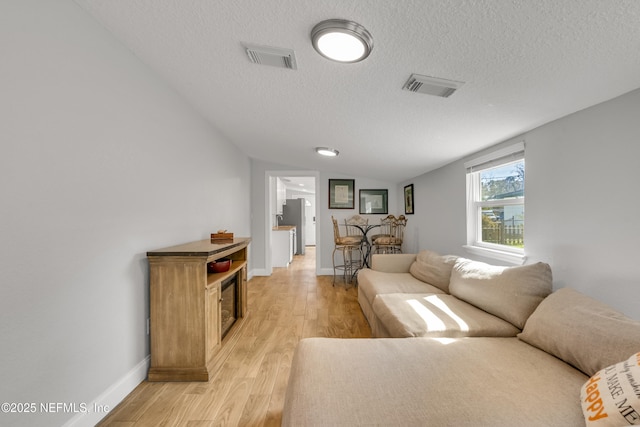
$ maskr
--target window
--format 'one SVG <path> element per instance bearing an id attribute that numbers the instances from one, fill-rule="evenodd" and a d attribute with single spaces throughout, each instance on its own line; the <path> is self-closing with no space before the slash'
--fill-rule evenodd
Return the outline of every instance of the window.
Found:
<path id="1" fill-rule="evenodd" d="M 525 179 L 524 143 L 519 143 L 465 163 L 467 174 L 467 244 L 466 249 L 473 253 L 519 264 L 524 261 Z"/>

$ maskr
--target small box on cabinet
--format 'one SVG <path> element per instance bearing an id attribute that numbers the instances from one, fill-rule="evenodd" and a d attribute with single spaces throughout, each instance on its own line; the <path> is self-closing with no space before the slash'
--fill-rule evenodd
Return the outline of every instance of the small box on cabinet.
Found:
<path id="1" fill-rule="evenodd" d="M 228 233 L 224 232 L 226 233 L 212 233 L 211 236 L 211 242 L 214 243 L 232 243 L 234 238 L 234 234 L 232 233 Z"/>

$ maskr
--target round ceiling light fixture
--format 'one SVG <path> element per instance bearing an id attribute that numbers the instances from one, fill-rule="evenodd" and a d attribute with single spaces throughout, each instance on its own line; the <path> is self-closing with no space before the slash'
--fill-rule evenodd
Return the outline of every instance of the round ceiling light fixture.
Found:
<path id="1" fill-rule="evenodd" d="M 323 155 L 321 156 L 333 157 L 337 156 L 339 153 L 339 151 L 335 149 L 327 147 L 316 147 L 315 150 L 318 154 Z"/>
<path id="2" fill-rule="evenodd" d="M 318 53 L 327 58 L 338 62 L 349 63 L 354 63 L 364 60 L 371 52 L 373 48 L 373 39 L 371 35 L 363 26 L 352 21 L 337 19 L 331 19 L 320 22 L 312 29 L 311 36 L 312 42 L 315 49 Z"/>

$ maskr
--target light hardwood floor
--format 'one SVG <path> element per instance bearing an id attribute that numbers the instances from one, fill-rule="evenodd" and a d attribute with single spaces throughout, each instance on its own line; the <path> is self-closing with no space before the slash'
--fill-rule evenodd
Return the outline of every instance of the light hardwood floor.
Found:
<path id="1" fill-rule="evenodd" d="M 208 382 L 190 382 L 142 383 L 98 425 L 102 426 L 256 426 L 279 426 L 293 352 L 299 340 L 305 337 L 331 337 L 348 338 L 371 337 L 371 332 L 357 301 L 357 289 L 340 281 L 332 287 L 332 276 L 315 276 L 315 248 L 307 247 L 305 256 L 295 256 L 292 264 L 287 268 L 276 268 L 270 277 L 253 277 L 248 283 L 248 316 L 226 337 L 216 358 L 217 374 Z M 335 363 L 350 363 L 344 360 Z"/>

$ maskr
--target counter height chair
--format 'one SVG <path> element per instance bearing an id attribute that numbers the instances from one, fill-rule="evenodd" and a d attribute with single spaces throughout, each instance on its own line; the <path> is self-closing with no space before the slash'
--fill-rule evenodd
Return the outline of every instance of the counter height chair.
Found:
<path id="1" fill-rule="evenodd" d="M 393 215 L 389 215 L 381 220 L 380 230 L 380 234 L 373 237 L 373 243 L 375 253 L 402 253 L 402 247 L 404 231 L 407 221 L 405 216 L 401 215 L 397 218 Z"/>
<path id="2" fill-rule="evenodd" d="M 377 228 L 377 233 L 371 236 L 371 240 L 372 244 L 380 237 L 384 237 L 391 238 L 391 230 L 393 221 L 395 221 L 395 216 L 390 214 L 380 220 L 380 224 L 378 230 Z"/>
<path id="3" fill-rule="evenodd" d="M 360 236 L 362 240 L 364 236 L 363 230 L 368 226 L 368 219 L 363 217 L 360 215 L 356 215 L 345 219 L 346 232 L 347 236 Z"/>
<path id="4" fill-rule="evenodd" d="M 333 273 L 333 284 L 335 287 L 336 271 L 342 270 L 345 282 L 346 283 L 350 282 L 358 268 L 361 267 L 363 258 L 361 249 L 362 235 L 341 235 L 338 222 L 332 215 L 333 228 L 334 230 L 334 249 L 332 253 Z M 336 263 L 336 252 L 340 252 L 342 259 L 337 265 Z"/>

